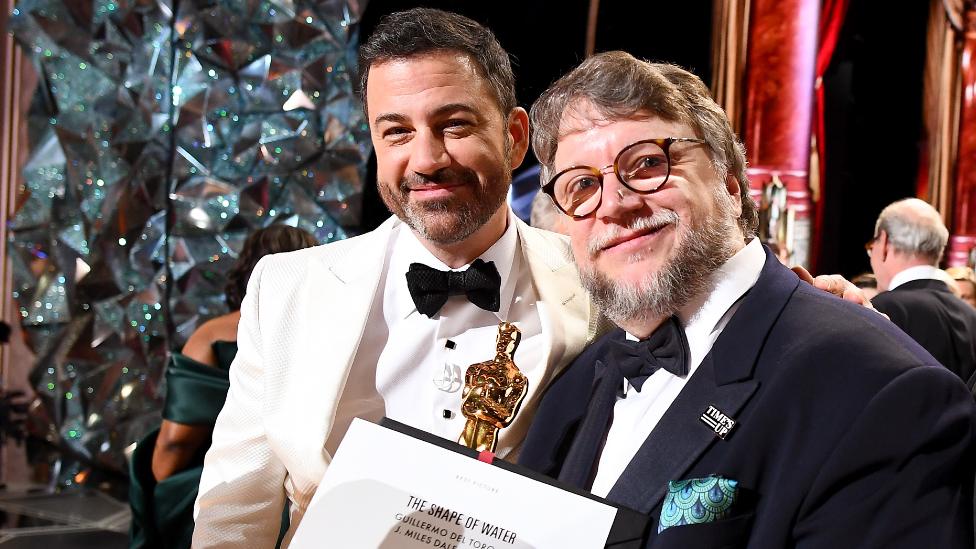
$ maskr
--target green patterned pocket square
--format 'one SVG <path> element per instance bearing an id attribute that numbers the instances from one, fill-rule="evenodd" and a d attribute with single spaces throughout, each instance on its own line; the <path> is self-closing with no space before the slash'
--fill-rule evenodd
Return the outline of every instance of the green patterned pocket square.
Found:
<path id="1" fill-rule="evenodd" d="M 658 533 L 674 526 L 708 523 L 728 517 L 739 492 L 737 481 L 715 476 L 704 477 L 669 482 L 668 492 L 663 503 L 658 529 Z"/>

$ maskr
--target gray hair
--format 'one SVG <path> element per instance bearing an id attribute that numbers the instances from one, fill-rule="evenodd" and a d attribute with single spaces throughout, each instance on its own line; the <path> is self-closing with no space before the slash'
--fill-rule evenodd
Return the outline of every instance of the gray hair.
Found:
<path id="1" fill-rule="evenodd" d="M 592 56 L 575 69 L 555 82 L 531 107 L 531 124 L 534 131 L 532 143 L 534 152 L 542 165 L 541 178 L 544 183 L 554 174 L 554 159 L 558 145 L 560 124 L 566 110 L 581 102 L 590 104 L 609 121 L 654 116 L 670 122 L 688 123 L 698 137 L 706 141 L 713 167 L 723 179 L 729 173 L 739 182 L 742 207 L 739 225 L 746 238 L 756 234 L 758 223 L 756 206 L 749 193 L 750 189 L 746 171 L 745 149 L 736 136 L 725 112 L 711 97 L 708 89 L 697 76 L 675 65 L 642 61 L 624 52 L 612 51 Z"/>
<path id="2" fill-rule="evenodd" d="M 876 238 L 883 231 L 887 234 L 889 243 L 899 252 L 928 259 L 935 265 L 940 261 L 945 247 L 948 241 L 949 233 L 938 211 L 926 202 L 916 198 L 909 198 L 892 203 L 882 211 L 876 223 L 874 234 Z"/>
<path id="3" fill-rule="evenodd" d="M 360 96 L 366 113 L 366 94 L 369 72 L 372 65 L 393 60 L 405 59 L 441 51 L 452 51 L 464 54 L 472 59 L 491 90 L 503 114 L 507 115 L 517 107 L 513 74 L 508 53 L 504 49 L 490 30 L 471 19 L 454 13 L 428 8 L 415 8 L 384 16 L 366 42 L 361 45 L 359 54 Z"/>

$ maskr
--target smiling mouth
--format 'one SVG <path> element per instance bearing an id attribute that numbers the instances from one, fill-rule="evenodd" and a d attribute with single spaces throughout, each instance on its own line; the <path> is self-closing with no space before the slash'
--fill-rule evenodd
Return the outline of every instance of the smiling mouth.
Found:
<path id="1" fill-rule="evenodd" d="M 461 187 L 465 185 L 464 183 L 456 183 L 453 182 L 449 183 L 436 183 L 420 185 L 413 185 L 408 187 L 409 192 L 413 192 L 434 191 L 438 190 L 451 189 Z"/>
<path id="2" fill-rule="evenodd" d="M 619 247 L 625 250 L 634 251 L 643 244 L 648 244 L 667 228 L 678 225 L 681 217 L 674 211 L 666 208 L 662 208 L 651 215 L 636 217 L 628 220 L 624 223 L 612 223 L 607 225 L 604 233 L 591 239 L 587 247 L 590 254 L 594 256 L 606 251 Z"/>
<path id="3" fill-rule="evenodd" d="M 647 237 L 653 237 L 671 225 L 669 222 L 658 226 L 628 232 L 612 238 L 598 248 L 600 252 L 606 251 L 631 242 Z"/>

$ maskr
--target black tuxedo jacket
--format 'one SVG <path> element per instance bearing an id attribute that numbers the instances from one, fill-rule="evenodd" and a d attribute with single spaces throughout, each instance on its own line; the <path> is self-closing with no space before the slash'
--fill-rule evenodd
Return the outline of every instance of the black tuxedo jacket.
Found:
<path id="1" fill-rule="evenodd" d="M 768 253 L 758 282 L 748 293 L 707 356 L 608 494 L 608 499 L 651 515 L 646 547 L 661 548 L 938 548 L 972 547 L 974 448 L 976 403 L 964 384 L 884 317 L 802 283 Z M 537 412 L 519 459 L 522 464 L 554 477 L 581 464 L 563 463 L 574 443 L 589 438 L 578 431 L 602 376 L 593 375 L 610 339 L 625 337 L 619 329 L 592 344 L 551 386 Z M 671 527 L 657 535 L 658 518 L 669 481 L 705 477 L 711 474 L 738 481 L 742 496 L 728 518 L 704 524 Z M 738 422 L 723 441 L 699 418 L 710 405 Z M 593 479 L 561 479 L 587 488 Z"/>
<path id="2" fill-rule="evenodd" d="M 976 310 L 953 294 L 945 282 L 931 279 L 910 281 L 892 290 L 878 294 L 872 301 L 876 308 L 889 316 L 892 321 L 935 357 L 942 364 L 966 381 L 970 380 L 976 370 Z"/>

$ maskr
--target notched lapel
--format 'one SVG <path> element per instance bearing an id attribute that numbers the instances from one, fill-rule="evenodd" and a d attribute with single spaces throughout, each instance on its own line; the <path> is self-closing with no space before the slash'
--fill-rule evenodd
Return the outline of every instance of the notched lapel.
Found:
<path id="1" fill-rule="evenodd" d="M 386 257 L 386 249 L 393 234 L 393 229 L 398 225 L 399 221 L 396 217 L 391 217 L 373 231 L 356 237 L 357 243 L 348 249 L 341 256 L 329 258 L 326 266 L 331 274 L 340 282 L 344 284 L 354 284 L 358 282 L 367 282 L 374 277 L 378 278 L 382 271 Z"/>
<path id="2" fill-rule="evenodd" d="M 519 459 L 520 464 L 555 478 L 559 478 L 572 447 L 575 443 L 598 381 L 597 357 L 601 355 L 602 344 L 598 343 L 577 358 L 572 365 L 556 376 L 539 405 Z"/>
<path id="3" fill-rule="evenodd" d="M 573 358 L 580 354 L 594 336 L 592 327 L 595 314 L 588 297 L 581 286 L 575 264 L 566 242 L 560 244 L 554 235 L 542 236 L 539 230 L 531 228 L 516 219 L 523 259 L 528 267 L 540 304 L 546 310 L 544 332 L 549 334 L 545 355 L 547 364 L 554 365 L 553 374 L 557 372 Z"/>
<path id="4" fill-rule="evenodd" d="M 596 372 L 585 416 L 567 453 L 565 461 L 559 476 L 559 480 L 584 489 L 589 489 L 592 484 L 595 466 L 605 441 L 617 395 L 623 384 L 623 378 L 616 366 L 609 368 L 598 360 L 594 367 Z"/>
<path id="5" fill-rule="evenodd" d="M 348 367 L 358 347 L 384 268 L 387 247 L 395 224 L 392 220 L 383 224 L 376 230 L 363 236 L 363 240 L 340 257 L 332 259 L 327 269 L 335 279 L 332 283 L 336 291 L 328 293 L 335 301 L 326 305 L 329 315 L 335 321 L 328 323 L 330 339 L 333 345 L 330 354 L 343 365 Z"/>
<path id="6" fill-rule="evenodd" d="M 711 352 L 712 356 L 721 357 L 719 366 L 716 370 L 716 382 L 720 385 L 750 378 L 766 339 L 789 300 L 800 283 L 799 278 L 791 271 L 782 266 L 766 248 L 766 260 L 757 283 L 744 297 L 739 308 L 714 344 Z"/>
<path id="7" fill-rule="evenodd" d="M 723 385 L 716 385 L 714 363 L 710 353 L 703 361 L 688 383 L 637 452 L 608 495 L 608 499 L 646 513 L 654 509 L 662 500 L 667 491 L 668 481 L 681 479 L 689 469 L 711 445 L 725 443 L 698 418 L 710 405 L 735 418 L 758 387 L 758 382 L 750 379 Z M 734 430 L 726 439 L 731 440 L 735 435 Z"/>
<path id="8" fill-rule="evenodd" d="M 322 262 L 310 269 L 302 305 L 306 325 L 300 327 L 305 333 L 301 349 L 294 352 L 292 368 L 308 375 L 291 377 L 316 388 L 315 402 L 325 414 L 323 428 L 316 431 L 321 434 L 323 444 L 331 429 L 335 411 L 365 328 L 383 271 L 386 249 L 394 224 L 388 221 L 375 231 L 359 238 L 349 249 L 338 251 L 334 256 L 322 258 Z M 294 333 L 288 340 L 295 341 Z"/>

